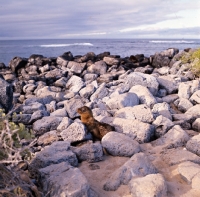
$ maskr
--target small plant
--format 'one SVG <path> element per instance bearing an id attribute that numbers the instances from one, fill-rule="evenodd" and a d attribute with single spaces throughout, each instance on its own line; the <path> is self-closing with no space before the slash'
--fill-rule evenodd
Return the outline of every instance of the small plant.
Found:
<path id="1" fill-rule="evenodd" d="M 18 125 L 13 122 L 8 122 L 9 116 L 8 118 L 2 109 L 0 109 L 0 143 L 1 141 L 0 148 L 0 163 L 5 163 L 14 165 L 15 164 L 16 164 L 24 159 L 28 160 L 31 159 L 31 153 L 27 147 L 22 147 L 21 141 L 22 139 L 31 140 L 34 136 L 31 130 L 29 130 L 21 123 Z"/>

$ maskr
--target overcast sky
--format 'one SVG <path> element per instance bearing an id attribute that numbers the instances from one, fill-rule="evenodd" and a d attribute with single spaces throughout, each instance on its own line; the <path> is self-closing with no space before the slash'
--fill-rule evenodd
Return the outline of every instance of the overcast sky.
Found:
<path id="1" fill-rule="evenodd" d="M 200 0 L 57 0 L 53 1 L 47 0 L 0 0 L 0 39 L 5 39 L 60 38 L 178 38 L 182 39 L 191 38 L 200 38 Z"/>

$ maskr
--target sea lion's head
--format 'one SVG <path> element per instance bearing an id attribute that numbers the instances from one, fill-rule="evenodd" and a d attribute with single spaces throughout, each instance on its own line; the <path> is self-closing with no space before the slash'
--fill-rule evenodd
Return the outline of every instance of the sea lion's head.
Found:
<path id="1" fill-rule="evenodd" d="M 89 107 L 85 106 L 82 107 L 77 109 L 77 113 L 81 114 L 79 115 L 88 114 L 92 114 L 91 109 Z"/>

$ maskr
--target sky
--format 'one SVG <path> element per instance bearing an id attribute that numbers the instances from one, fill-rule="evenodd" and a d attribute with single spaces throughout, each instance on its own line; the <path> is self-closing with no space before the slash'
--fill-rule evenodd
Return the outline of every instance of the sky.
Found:
<path id="1" fill-rule="evenodd" d="M 116 0 L 58 0 L 54 1 L 44 0 L 0 0 L 0 40 L 13 39 L 45 39 L 54 38 L 52 39 L 79 38 L 175 38 L 182 39 L 195 38 L 200 39 L 200 0 Z"/>

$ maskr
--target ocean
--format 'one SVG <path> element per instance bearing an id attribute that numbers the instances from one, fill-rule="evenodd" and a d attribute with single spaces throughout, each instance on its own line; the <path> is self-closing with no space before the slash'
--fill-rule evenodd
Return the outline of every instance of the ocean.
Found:
<path id="1" fill-rule="evenodd" d="M 147 57 L 156 53 L 172 47 L 182 50 L 186 48 L 200 48 L 200 39 L 41 39 L 39 40 L 0 40 L 0 62 L 2 62 L 6 65 L 8 65 L 11 59 L 12 59 L 16 56 L 27 58 L 34 54 L 38 54 L 42 55 L 46 57 L 57 57 L 67 51 L 71 51 L 73 55 L 83 55 L 89 52 L 93 52 L 97 54 L 108 51 L 113 55 L 119 55 L 122 57 L 139 54 L 143 54 Z"/>

